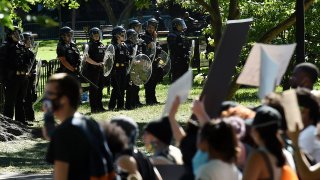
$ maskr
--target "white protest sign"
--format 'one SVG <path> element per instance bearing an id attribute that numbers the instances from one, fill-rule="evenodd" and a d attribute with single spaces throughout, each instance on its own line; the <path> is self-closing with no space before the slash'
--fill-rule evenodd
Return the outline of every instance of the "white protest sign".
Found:
<path id="1" fill-rule="evenodd" d="M 279 69 L 277 73 L 276 85 L 279 85 L 289 63 L 294 51 L 296 44 L 280 45 L 273 45 L 256 43 L 251 50 L 251 51 L 248 57 L 245 65 L 238 79 L 237 78 L 237 83 L 240 84 L 255 86 L 259 86 L 260 85 L 261 53 L 261 49 L 262 47 L 271 59 L 272 59 L 279 64 Z"/>
<path id="2" fill-rule="evenodd" d="M 173 103 L 176 97 L 179 96 L 180 103 L 182 103 L 186 101 L 188 97 L 190 89 L 192 88 L 192 78 L 193 74 L 192 69 L 188 68 L 190 69 L 182 76 L 178 79 L 172 84 L 171 85 L 168 91 L 168 94 L 165 106 L 163 111 L 162 116 L 166 116 L 169 113 Z"/>
<path id="3" fill-rule="evenodd" d="M 273 60 L 265 51 L 262 46 L 261 49 L 261 62 L 260 79 L 260 83 L 258 95 L 259 98 L 262 99 L 268 94 L 274 91 L 275 86 L 276 84 L 277 72 L 279 71 L 279 67 L 278 63 Z"/>

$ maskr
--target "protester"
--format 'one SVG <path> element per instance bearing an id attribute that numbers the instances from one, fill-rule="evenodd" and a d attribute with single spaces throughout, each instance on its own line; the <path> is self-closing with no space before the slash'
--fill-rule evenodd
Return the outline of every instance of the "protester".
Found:
<path id="1" fill-rule="evenodd" d="M 200 132 L 198 147 L 200 151 L 204 152 L 208 154 L 208 162 L 199 168 L 198 172 L 196 175 L 196 179 L 199 180 L 223 179 L 230 180 L 240 180 L 242 176 L 235 164 L 237 157 L 237 142 L 235 134 L 231 125 L 219 120 L 213 120 L 213 121 L 206 123 L 202 128 Z"/>
<path id="2" fill-rule="evenodd" d="M 161 179 L 161 177 L 158 171 L 152 164 L 147 156 L 139 150 L 136 146 L 137 138 L 139 134 L 139 130 L 137 124 L 132 118 L 124 116 L 118 116 L 120 117 L 115 117 L 110 120 L 111 124 L 114 124 L 121 128 L 125 133 L 125 134 L 128 139 L 128 141 L 127 148 L 122 151 L 121 154 L 127 156 L 133 157 L 135 160 L 138 167 L 138 170 L 141 175 L 143 179 L 148 179 L 152 180 L 157 179 Z"/>
<path id="3" fill-rule="evenodd" d="M 114 175 L 111 156 L 106 145 L 105 141 L 99 126 L 93 119 L 85 117 L 76 112 L 79 105 L 81 90 L 79 82 L 72 76 L 65 73 L 58 73 L 50 77 L 45 88 L 45 94 L 43 108 L 46 114 L 53 114 L 61 123 L 50 133 L 46 133 L 52 131 L 50 130 L 48 124 L 54 124 L 54 119 L 45 119 L 46 125 L 44 128 L 44 136 L 50 136 L 50 142 L 46 158 L 49 163 L 53 164 L 54 172 L 54 179 L 72 179 L 76 180 L 87 179 L 91 177 L 101 177 L 108 179 L 112 179 Z M 47 115 L 44 117 L 51 117 L 53 116 Z"/>
<path id="4" fill-rule="evenodd" d="M 315 134 L 316 134 L 316 123 L 319 118 L 319 104 L 316 98 L 308 89 L 304 88 L 298 88 L 296 90 L 298 102 L 300 108 L 302 120 L 304 127 L 304 128 L 301 132 L 299 138 L 299 143 L 300 147 L 306 154 L 310 155 L 312 159 L 311 160 L 315 162 L 320 162 L 320 142 L 317 138 Z"/>
<path id="5" fill-rule="evenodd" d="M 263 105 L 257 109 L 254 119 L 250 121 L 246 121 L 246 123 L 251 125 L 251 135 L 258 146 L 257 150 L 251 154 L 247 162 L 243 175 L 243 180 L 269 179 L 281 179 L 284 175 L 288 176 L 289 174 L 290 179 L 298 179 L 294 172 L 290 167 L 286 165 L 286 160 L 282 150 L 283 147 L 281 139 L 279 136 L 279 131 L 281 119 L 281 116 L 279 112 L 273 108 Z"/>
<path id="6" fill-rule="evenodd" d="M 155 121 L 153 121 L 147 124 L 144 129 L 143 139 L 145 146 L 147 150 L 153 153 L 151 157 L 152 162 L 154 165 L 167 164 L 183 164 L 181 151 L 176 147 L 171 145 L 170 146 L 172 139 L 172 133 L 169 120 L 168 117 L 164 117 L 159 120 Z"/>
<path id="7" fill-rule="evenodd" d="M 288 135 L 292 141 L 292 145 L 294 149 L 294 153 L 293 153 L 295 160 L 297 168 L 298 173 L 301 179 L 304 180 L 315 180 L 319 179 L 320 175 L 320 163 L 318 163 L 312 166 L 310 164 L 306 158 L 305 154 L 303 153 L 299 147 L 299 137 L 301 132 L 299 130 L 297 126 L 296 129 L 296 130 L 292 132 L 287 132 Z M 317 135 L 319 141 L 320 139 L 320 135 L 319 137 L 320 131 L 320 122 L 318 122 L 317 127 Z"/>

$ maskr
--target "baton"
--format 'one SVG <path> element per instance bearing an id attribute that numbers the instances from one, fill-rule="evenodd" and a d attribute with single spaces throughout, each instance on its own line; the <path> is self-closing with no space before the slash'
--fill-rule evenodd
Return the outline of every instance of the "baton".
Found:
<path id="1" fill-rule="evenodd" d="M 95 84 L 82 74 L 79 72 L 80 73 L 76 73 L 87 82 L 92 85 L 97 89 L 100 88 Z"/>

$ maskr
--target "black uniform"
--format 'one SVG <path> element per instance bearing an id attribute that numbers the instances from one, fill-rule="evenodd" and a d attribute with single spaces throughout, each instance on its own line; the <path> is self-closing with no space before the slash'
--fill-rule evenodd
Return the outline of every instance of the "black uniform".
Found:
<path id="1" fill-rule="evenodd" d="M 1 56 L 0 54 L 1 61 L 4 67 L 4 73 L 5 95 L 5 101 L 4 110 L 3 114 L 12 119 L 15 111 L 15 120 L 25 123 L 25 114 L 23 104 L 24 99 L 26 95 L 27 89 L 28 79 L 26 75 L 30 65 L 30 58 L 28 52 L 27 54 L 28 50 L 23 43 L 10 41 L 6 43 L 1 47 Z"/>
<path id="2" fill-rule="evenodd" d="M 27 56 L 31 59 L 30 60 L 32 67 L 29 68 L 31 68 L 28 76 L 28 81 L 26 97 L 25 96 L 24 106 L 26 118 L 27 121 L 33 121 L 35 118 L 33 106 L 33 102 L 35 102 L 37 98 L 36 90 L 36 86 L 35 82 L 36 78 L 36 66 L 37 62 L 36 62 L 34 53 L 33 53 L 29 48 L 27 52 L 29 55 Z M 32 63 L 33 61 L 33 65 Z"/>
<path id="3" fill-rule="evenodd" d="M 113 89 L 112 90 L 110 100 L 108 105 L 110 110 L 116 109 L 115 108 L 117 104 L 117 109 L 123 109 L 124 107 L 124 97 L 126 82 L 126 77 L 128 64 L 130 60 L 129 52 L 125 43 L 118 44 L 116 43 L 112 43 L 114 47 L 115 51 L 115 56 L 113 68 L 111 72 L 111 85 Z"/>
<path id="4" fill-rule="evenodd" d="M 177 31 L 173 31 L 168 34 L 167 38 L 168 46 L 170 53 L 171 64 L 172 82 L 173 82 L 180 77 L 186 72 L 188 71 L 189 63 L 189 56 L 190 44 L 184 34 Z"/>
<path id="5" fill-rule="evenodd" d="M 163 69 L 159 67 L 159 62 L 157 58 L 157 56 L 161 51 L 161 47 L 159 46 L 157 46 L 156 54 L 156 58 L 154 60 L 152 64 L 152 74 L 149 80 L 145 85 L 145 92 L 146 104 L 153 104 L 158 103 L 156 96 L 156 91 L 155 93 L 156 86 L 158 83 L 162 81 L 163 75 Z M 146 47 L 149 43 L 154 42 L 153 36 L 151 35 L 146 31 L 146 33 L 141 37 L 144 41 L 145 43 L 145 45 Z M 148 55 L 150 53 L 146 52 L 144 54 Z"/>
<path id="6" fill-rule="evenodd" d="M 67 44 L 61 41 L 60 41 L 57 46 L 57 56 L 60 57 L 65 57 L 67 62 L 69 62 L 70 65 L 77 69 L 79 69 L 80 61 L 80 53 L 75 43 L 71 42 L 70 44 Z M 68 69 L 60 62 L 60 67 L 58 71 L 59 72 L 63 72 L 74 75 L 74 72 L 73 72 Z"/>
<path id="7" fill-rule="evenodd" d="M 104 110 L 103 107 L 102 101 L 103 91 L 104 81 L 103 68 L 104 67 L 95 65 L 88 63 L 85 64 L 84 76 L 85 76 L 96 85 L 98 86 L 98 89 L 91 84 L 90 83 L 89 92 L 89 99 L 91 110 L 91 112 L 99 112 Z M 96 42 L 92 41 L 87 45 L 89 45 L 89 49 L 88 53 L 90 58 L 94 61 L 98 63 L 103 62 L 103 60 L 105 52 L 105 47 L 100 41 Z"/>

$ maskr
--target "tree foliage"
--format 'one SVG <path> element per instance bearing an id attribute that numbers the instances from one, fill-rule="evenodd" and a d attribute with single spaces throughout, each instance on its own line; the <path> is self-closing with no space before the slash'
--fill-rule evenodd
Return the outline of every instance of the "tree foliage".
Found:
<path id="1" fill-rule="evenodd" d="M 31 5 L 41 4 L 45 7 L 51 9 L 55 8 L 58 6 L 67 6 L 70 8 L 78 8 L 79 6 L 77 0 L 24 0 L 0 0 L 0 24 L 7 27 L 12 28 L 14 24 L 14 22 L 21 22 L 21 18 L 23 18 L 17 15 L 17 11 L 29 12 L 31 9 Z M 51 26 L 57 25 L 57 23 L 50 18 L 45 16 L 27 16 L 26 15 L 25 20 L 34 21 L 44 25 Z"/>

